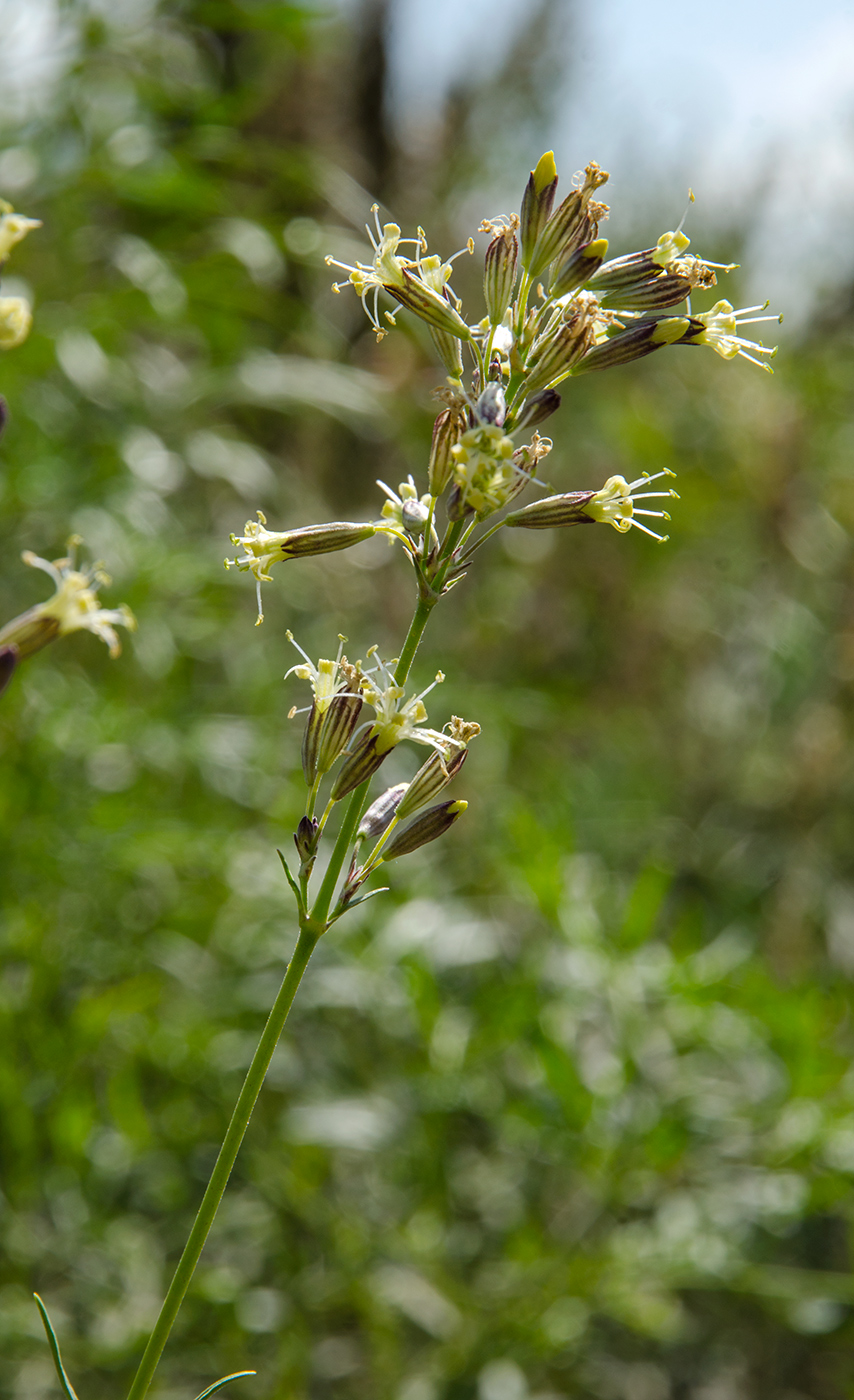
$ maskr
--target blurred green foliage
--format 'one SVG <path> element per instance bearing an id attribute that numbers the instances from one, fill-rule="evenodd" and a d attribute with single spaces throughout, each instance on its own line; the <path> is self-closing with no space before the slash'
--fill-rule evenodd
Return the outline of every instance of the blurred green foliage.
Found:
<path id="1" fill-rule="evenodd" d="M 236 1395 L 375 1394 L 409 1400 L 549 1400 L 570 1394 L 616 1400 L 830 1400 L 851 1393 L 852 1276 L 854 873 L 849 736 L 854 661 L 851 318 L 783 356 L 776 379 L 689 350 L 572 385 L 556 423 L 548 477 L 561 490 L 671 466 L 681 491 L 668 546 L 600 529 L 508 538 L 438 612 L 418 665 L 425 681 L 440 664 L 449 680 L 432 698 L 432 723 L 456 711 L 483 723 L 459 790 L 472 804 L 450 838 L 393 870 L 393 892 L 339 924 L 317 951 L 160 1375 L 164 1396 L 189 1396 L 229 1369 L 258 1368 Z M 375 347 L 354 298 L 331 298 L 322 253 L 352 247 L 371 186 L 441 231 L 478 156 L 478 121 L 458 122 L 459 150 L 407 184 L 382 121 L 382 63 L 360 70 L 369 41 L 289 5 L 194 1 L 108 21 L 72 8 L 77 57 L 53 97 L 2 137 L 0 191 L 45 223 L 9 266 L 35 290 L 36 330 L 0 367 L 12 418 L 2 445 L 2 618 L 44 597 L 44 582 L 17 563 L 22 547 L 53 557 L 76 529 L 115 576 L 104 603 L 130 602 L 141 624 L 118 663 L 85 633 L 51 647 L 19 672 L 0 713 L 3 764 L 0 1363 L 1 1394 L 35 1400 L 57 1390 L 30 1290 L 45 1295 L 82 1400 L 117 1395 L 130 1378 L 295 936 L 275 847 L 287 844 L 302 804 L 287 628 L 315 655 L 345 631 L 355 653 L 398 647 L 412 601 L 404 564 L 384 543 L 280 568 L 258 632 L 248 580 L 221 571 L 229 533 L 260 505 L 276 526 L 376 512 L 374 481 L 423 472 L 435 370 L 413 326 Z M 396 753 L 383 771 L 390 782 L 410 771 Z"/>

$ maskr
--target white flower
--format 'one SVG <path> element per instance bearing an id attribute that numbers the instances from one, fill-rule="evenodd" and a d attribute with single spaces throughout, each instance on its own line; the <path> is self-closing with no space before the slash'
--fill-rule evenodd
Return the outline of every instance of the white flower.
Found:
<path id="1" fill-rule="evenodd" d="M 428 714 L 423 699 L 435 686 L 444 680 L 444 673 L 438 672 L 433 683 L 404 703 L 405 689 L 396 683 L 391 667 L 376 655 L 376 648 L 372 648 L 367 655 L 376 657 L 376 669 L 362 678 L 362 692 L 364 697 L 375 710 L 377 717 L 370 733 L 376 737 L 376 753 L 383 754 L 406 738 L 430 746 L 445 754 L 452 752 L 458 745 L 456 741 L 434 730 L 421 727 Z"/>
<path id="2" fill-rule="evenodd" d="M 618 475 L 608 479 L 602 489 L 583 505 L 583 513 L 595 521 L 610 524 L 623 534 L 634 526 L 663 543 L 668 537 L 657 533 L 640 522 L 638 516 L 656 517 L 669 520 L 669 513 L 659 510 L 637 509 L 635 502 L 655 498 L 679 498 L 674 490 L 651 492 L 645 491 L 637 492 L 636 488 L 648 485 L 659 477 L 676 475 L 667 469 L 651 476 L 646 474 L 628 484 L 623 477 Z"/>
<path id="3" fill-rule="evenodd" d="M 771 321 L 782 322 L 782 315 L 753 316 L 752 313 L 765 310 L 769 303 L 741 309 L 736 311 L 726 299 L 715 304 L 709 312 L 692 315 L 692 321 L 701 322 L 703 329 L 698 333 L 693 333 L 686 337 L 687 342 L 695 344 L 708 344 L 717 354 L 729 360 L 739 355 L 771 373 L 771 367 L 756 357 L 762 354 L 772 358 L 777 352 L 777 347 L 767 347 L 742 337 L 737 333 L 742 326 Z"/>
<path id="4" fill-rule="evenodd" d="M 32 312 L 28 303 L 22 297 L 0 297 L 0 349 L 10 350 L 17 347 L 28 337 L 32 323 Z"/>
<path id="5" fill-rule="evenodd" d="M 231 542 L 246 551 L 237 558 L 224 560 L 226 569 L 236 567 L 242 571 L 250 571 L 255 578 L 258 607 L 257 626 L 263 621 L 260 585 L 262 581 L 272 581 L 268 570 L 274 563 L 294 558 L 334 552 L 351 546 L 373 536 L 379 527 L 373 523 L 333 522 L 301 527 L 285 532 L 267 531 L 265 515 L 259 509 L 256 521 L 246 521 L 243 537 L 231 533 Z"/>
<path id="6" fill-rule="evenodd" d="M 42 226 L 41 221 L 29 218 L 13 211 L 12 207 L 0 199 L 0 264 L 4 263 L 14 246 L 28 235 L 31 230 Z"/>
<path id="7" fill-rule="evenodd" d="M 135 631 L 136 621 L 130 609 L 124 605 L 116 609 L 101 608 L 97 595 L 97 587 L 112 582 L 99 563 L 82 570 L 77 568 L 75 557 L 76 547 L 81 541 L 73 536 L 69 543 L 69 557 L 50 562 L 26 550 L 22 556 L 24 562 L 47 573 L 55 583 L 56 591 L 53 597 L 31 609 L 5 626 L 0 633 L 0 643 L 17 645 L 22 657 L 30 655 L 52 640 L 77 630 L 88 630 L 102 639 L 108 645 L 111 657 L 120 655 L 121 645 L 114 628 L 119 625 Z"/>
<path id="8" fill-rule="evenodd" d="M 266 527 L 266 516 L 259 510 L 255 521 L 250 520 L 246 522 L 243 537 L 232 533 L 230 537 L 232 543 L 243 548 L 244 554 L 236 559 L 224 561 L 226 568 L 235 567 L 243 571 L 250 570 L 257 581 L 272 581 L 269 571 L 272 564 L 287 557 L 287 546 L 291 533 L 270 531 Z"/>
<path id="9" fill-rule="evenodd" d="M 372 207 L 377 236 L 368 224 L 366 228 L 374 253 L 371 263 L 346 264 L 329 255 L 325 260 L 327 264 L 340 267 L 349 273 L 348 282 L 354 287 L 379 338 L 387 332 L 379 320 L 378 299 L 380 289 L 407 291 L 407 277 L 415 280 L 427 294 L 428 300 L 436 300 L 436 312 L 445 308 L 445 294 L 452 272 L 453 261 L 464 252 L 474 252 L 473 240 L 445 263 L 437 254 L 427 255 L 427 241 L 423 230 L 419 228 L 415 238 L 402 239 L 400 227 L 392 222 L 380 227 L 377 204 Z M 400 256 L 397 250 L 405 245 L 413 245 L 414 256 Z M 332 291 L 339 292 L 347 283 L 334 283 Z M 372 289 L 374 296 L 370 307 L 366 298 Z M 393 325 L 393 314 L 386 312 L 386 318 Z"/>
<path id="10" fill-rule="evenodd" d="M 343 651 L 347 638 L 339 634 L 339 648 L 336 658 L 332 660 L 320 658 L 316 667 L 307 654 L 296 641 L 289 629 L 286 634 L 289 640 L 304 658 L 304 663 L 299 663 L 290 668 L 285 674 L 285 679 L 293 673 L 301 679 L 310 681 L 316 709 L 321 715 L 325 713 L 335 695 L 341 692 L 342 682 L 341 678 Z M 350 683 L 350 678 L 344 674 L 343 683 L 345 689 Z M 353 669 L 344 660 L 343 664 L 351 674 Z M 299 713 L 294 709 L 291 714 Z"/>

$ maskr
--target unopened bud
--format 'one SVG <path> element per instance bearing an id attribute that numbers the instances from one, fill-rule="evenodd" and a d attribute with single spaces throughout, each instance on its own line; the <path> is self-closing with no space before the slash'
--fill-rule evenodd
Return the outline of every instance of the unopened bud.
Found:
<path id="1" fill-rule="evenodd" d="M 475 508 L 468 500 L 460 486 L 455 484 L 448 496 L 446 511 L 448 518 L 451 522 L 458 522 L 473 513 Z"/>
<path id="2" fill-rule="evenodd" d="M 441 496 L 452 477 L 455 463 L 451 450 L 459 441 L 465 426 L 459 415 L 450 408 L 446 408 L 439 413 L 434 424 L 428 470 L 428 481 L 430 494 L 435 498 Z"/>
<path id="3" fill-rule="evenodd" d="M 0 646 L 0 696 L 4 692 L 11 680 L 19 659 L 18 647 L 14 645 Z"/>
<path id="4" fill-rule="evenodd" d="M 363 703 L 360 695 L 349 693 L 338 693 L 323 707 L 319 707 L 316 701 L 312 703 L 303 737 L 302 752 L 302 763 L 306 783 L 311 787 L 318 777 L 329 771 L 349 741 L 357 724 Z"/>
<path id="5" fill-rule="evenodd" d="M 568 294 L 589 281 L 597 269 L 602 263 L 608 248 L 608 240 L 603 238 L 591 241 L 574 250 L 559 266 L 550 288 L 551 296 L 558 298 Z"/>
<path id="6" fill-rule="evenodd" d="M 506 400 L 504 391 L 502 386 L 496 383 L 489 383 L 478 399 L 475 409 L 476 415 L 480 422 L 500 427 L 504 424 L 506 416 Z"/>
<path id="7" fill-rule="evenodd" d="M 490 322 L 493 326 L 500 324 L 511 302 L 516 281 L 519 244 L 513 228 L 509 227 L 496 234 L 488 246 L 485 258 L 484 283 L 484 295 Z"/>
<path id="8" fill-rule="evenodd" d="M 605 369 L 630 362 L 678 341 L 691 329 L 692 321 L 685 317 L 669 317 L 653 321 L 642 322 L 594 347 L 573 367 L 572 374 L 577 375 L 589 371 Z"/>
<path id="9" fill-rule="evenodd" d="M 430 325 L 430 333 L 439 356 L 450 377 L 455 380 L 461 379 L 463 372 L 463 364 L 460 341 L 457 337 Z"/>
<path id="10" fill-rule="evenodd" d="M 355 748 L 345 759 L 334 780 L 330 796 L 332 801 L 339 801 L 371 776 L 379 767 L 388 755 L 390 748 L 377 753 L 378 737 L 368 730 L 358 742 Z"/>
<path id="11" fill-rule="evenodd" d="M 401 800 L 406 792 L 409 784 L 402 782 L 389 788 L 372 803 L 363 816 L 357 832 L 357 841 L 377 839 L 385 833 L 397 813 Z"/>
<path id="12" fill-rule="evenodd" d="M 405 531 L 413 538 L 418 538 L 424 533 L 430 514 L 430 508 L 417 499 L 403 499 L 401 510 L 402 524 Z"/>
<path id="13" fill-rule="evenodd" d="M 388 861 L 408 854 L 443 835 L 466 809 L 468 804 L 464 801 L 448 801 L 430 808 L 392 836 L 383 851 L 383 860 Z"/>
<path id="14" fill-rule="evenodd" d="M 294 839 L 295 845 L 303 865 L 312 860 L 316 854 L 318 836 L 320 828 L 317 820 L 306 815 L 301 818 Z"/>
<path id="15" fill-rule="evenodd" d="M 594 191 L 609 179 L 608 172 L 602 171 L 595 161 L 587 165 L 582 186 L 571 191 L 540 233 L 528 265 L 529 274 L 533 277 L 540 275 L 550 263 L 559 257 L 565 257 L 575 248 L 595 235 L 597 218 L 607 215 L 607 206 L 591 206 L 591 197 Z"/>
<path id="16" fill-rule="evenodd" d="M 29 305 L 22 297 L 0 297 L 0 349 L 8 350 L 19 346 L 28 336 L 32 323 L 32 313 Z"/>
<path id="17" fill-rule="evenodd" d="M 521 249 L 523 266 L 530 272 L 530 265 L 536 242 L 550 216 L 558 182 L 553 152 L 549 151 L 542 156 L 530 176 L 522 201 L 520 220 Z"/>
<path id="18" fill-rule="evenodd" d="M 561 396 L 554 389 L 546 389 L 531 395 L 524 401 L 518 416 L 513 423 L 513 432 L 527 430 L 540 424 L 553 414 L 559 407 L 561 403 Z"/>
<path id="19" fill-rule="evenodd" d="M 467 757 L 468 748 L 462 748 L 447 757 L 435 751 L 429 757 L 415 775 L 410 784 L 398 811 L 398 816 L 403 819 L 409 816 L 436 796 L 452 779 L 458 775 Z"/>
<path id="20" fill-rule="evenodd" d="M 469 327 L 446 298 L 433 291 L 407 269 L 402 268 L 402 285 L 387 284 L 386 290 L 405 307 L 413 312 L 433 327 L 466 342 L 472 340 Z"/>
<path id="21" fill-rule="evenodd" d="M 0 437 L 1 439 L 8 420 L 8 409 L 6 401 L 1 395 L 0 398 Z"/>
<path id="22" fill-rule="evenodd" d="M 529 394 L 545 388 L 567 375 L 575 363 L 584 356 L 593 344 L 595 311 L 599 307 L 594 298 L 590 297 L 590 305 L 579 305 L 578 311 L 545 338 L 540 348 L 535 345 L 531 360 L 531 370 L 525 382 Z M 580 303 L 587 294 L 583 294 L 576 300 Z"/>
<path id="23" fill-rule="evenodd" d="M 543 529 L 595 523 L 591 517 L 584 513 L 584 508 L 596 493 L 592 491 L 577 491 L 553 496 L 536 501 L 508 515 L 504 521 L 504 525 L 511 528 Z"/>

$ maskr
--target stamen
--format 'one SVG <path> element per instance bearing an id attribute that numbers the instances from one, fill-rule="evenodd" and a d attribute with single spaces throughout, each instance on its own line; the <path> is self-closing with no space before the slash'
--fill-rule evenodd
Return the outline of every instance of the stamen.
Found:
<path id="1" fill-rule="evenodd" d="M 695 203 L 695 196 L 693 191 L 689 186 L 689 199 L 682 217 L 676 231 L 677 233 L 681 233 L 692 205 Z"/>
<path id="2" fill-rule="evenodd" d="M 286 634 L 287 638 L 303 657 L 313 671 L 316 669 L 311 659 L 302 647 L 295 639 L 291 631 L 287 629 Z"/>
<path id="3" fill-rule="evenodd" d="M 415 697 L 416 701 L 421 700 L 435 688 L 439 684 L 446 680 L 443 672 L 439 671 L 436 676 L 433 682 Z"/>
<path id="4" fill-rule="evenodd" d="M 637 520 L 633 517 L 631 523 L 638 529 L 660 542 L 666 542 L 670 539 L 668 535 L 663 536 L 650 529 Z"/>

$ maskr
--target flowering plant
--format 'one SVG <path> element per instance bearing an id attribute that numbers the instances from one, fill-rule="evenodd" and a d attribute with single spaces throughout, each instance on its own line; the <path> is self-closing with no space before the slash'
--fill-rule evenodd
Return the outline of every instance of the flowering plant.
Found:
<path id="1" fill-rule="evenodd" d="M 381 533 L 401 547 L 413 572 L 416 593 L 412 619 L 397 656 L 383 659 L 374 645 L 356 662 L 346 658 L 342 637 L 335 656 L 312 660 L 291 637 L 302 658 L 288 672 L 311 687 L 301 748 L 306 805 L 293 836 L 296 864 L 279 853 L 296 905 L 298 933 L 294 952 L 255 1052 L 191 1232 L 131 1388 L 128 1400 L 143 1400 L 205 1244 L 298 986 L 319 939 L 350 909 L 381 891 L 364 888 L 376 870 L 444 835 L 465 811 L 467 802 L 443 796 L 466 762 L 468 746 L 480 731 L 476 721 L 453 716 L 440 728 L 428 727 L 427 697 L 443 679 L 441 671 L 421 690 L 409 686 L 413 666 L 433 608 L 463 579 L 484 543 L 499 530 L 609 524 L 623 534 L 636 529 L 663 542 L 658 523 L 670 520 L 663 505 L 676 497 L 664 471 L 632 481 L 613 475 L 600 487 L 543 496 L 516 506 L 522 492 L 539 487 L 540 466 L 553 446 L 538 430 L 560 407 L 559 384 L 587 373 L 612 368 L 675 345 L 709 346 L 725 359 L 741 356 L 765 369 L 775 350 L 741 336 L 742 327 L 767 319 L 758 306 L 737 311 L 725 300 L 700 313 L 691 306 L 692 294 L 713 288 L 723 267 L 686 253 L 690 243 L 681 228 L 666 232 L 649 248 L 610 260 L 598 227 L 609 211 L 596 195 L 609 177 L 592 161 L 555 208 L 558 176 L 549 151 L 530 174 L 519 213 L 485 220 L 480 231 L 488 235 L 483 280 L 485 315 L 469 319 L 451 285 L 455 259 L 474 252 L 474 239 L 447 261 L 430 252 L 422 229 L 406 240 L 397 224 L 374 222 L 369 260 L 341 266 L 360 299 L 378 337 L 385 336 L 405 309 L 426 325 L 447 378 L 435 392 L 439 405 L 422 486 L 410 478 L 395 490 L 380 482 L 385 499 L 375 520 L 324 522 L 275 531 L 261 513 L 231 538 L 237 552 L 225 565 L 253 575 L 262 622 L 261 591 L 279 562 L 346 549 Z M 57 583 L 56 597 L 10 624 L 0 636 L 26 655 L 44 640 L 82 626 L 99 633 L 115 651 L 114 623 L 130 623 L 127 613 L 100 609 L 90 585 L 104 580 L 97 571 L 79 572 L 71 559 L 51 565 L 33 558 Z M 394 782 L 369 802 L 370 783 L 391 752 L 406 740 L 426 748 L 430 753 L 408 782 Z M 67 1400 L 75 1400 L 46 1313 L 40 1305 Z M 315 883 L 321 846 L 332 845 Z M 235 1377 L 226 1377 L 204 1391 L 201 1400 Z"/>

